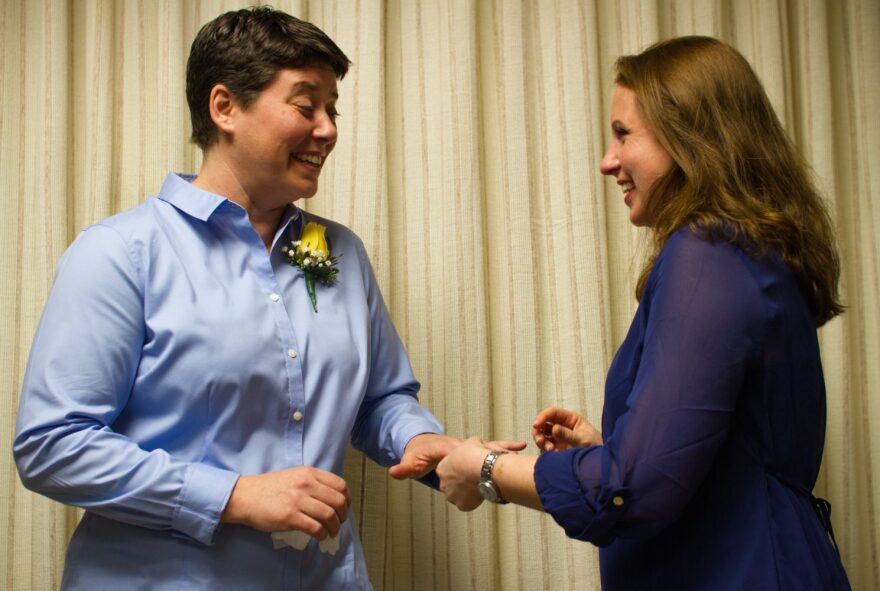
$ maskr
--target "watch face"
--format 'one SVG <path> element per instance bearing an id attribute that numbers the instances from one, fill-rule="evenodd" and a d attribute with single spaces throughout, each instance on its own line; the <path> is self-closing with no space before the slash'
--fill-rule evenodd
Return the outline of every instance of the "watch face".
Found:
<path id="1" fill-rule="evenodd" d="M 497 491 L 494 486 L 493 483 L 489 482 L 481 481 L 478 485 L 479 492 L 483 498 L 491 502 L 495 502 L 496 503 L 500 501 L 500 498 Z"/>

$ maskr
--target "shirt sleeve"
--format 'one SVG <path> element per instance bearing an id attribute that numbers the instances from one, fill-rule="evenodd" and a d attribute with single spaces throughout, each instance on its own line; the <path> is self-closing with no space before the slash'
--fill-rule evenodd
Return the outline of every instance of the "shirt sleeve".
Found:
<path id="1" fill-rule="evenodd" d="M 23 384 L 13 449 L 20 477 L 26 487 L 61 502 L 80 507 L 112 519 L 153 529 L 167 529 L 205 544 L 210 544 L 238 474 L 207 465 L 176 460 L 162 449 L 144 450 L 131 440 L 113 430 L 112 425 L 125 406 L 136 375 L 145 338 L 143 289 L 137 251 L 114 229 L 98 224 L 81 233 L 62 258 L 32 346 Z M 171 416 L 158 412 L 156 421 Z"/>
<path id="2" fill-rule="evenodd" d="M 415 378 L 406 351 L 392 322 L 376 281 L 374 273 L 362 245 L 358 244 L 363 263 L 371 322 L 370 343 L 370 372 L 366 392 L 352 430 L 352 444 L 380 465 L 389 466 L 399 463 L 407 444 L 412 437 L 422 433 L 443 433 L 442 425 L 418 400 L 419 383 Z"/>
<path id="3" fill-rule="evenodd" d="M 676 520 L 708 472 L 727 434 L 747 365 L 756 352 L 764 315 L 761 292 L 740 250 L 726 243 L 711 244 L 689 233 L 678 233 L 672 237 L 654 267 L 641 304 L 645 326 L 640 360 L 622 412 L 607 432 L 603 446 L 544 453 L 536 463 L 535 480 L 543 505 L 570 537 L 605 545 L 615 538 L 649 537 Z M 616 387 L 610 381 L 606 389 Z"/>

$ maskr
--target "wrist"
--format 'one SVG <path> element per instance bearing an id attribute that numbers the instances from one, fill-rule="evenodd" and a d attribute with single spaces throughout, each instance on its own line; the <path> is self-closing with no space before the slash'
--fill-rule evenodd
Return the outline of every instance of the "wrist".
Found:
<path id="1" fill-rule="evenodd" d="M 496 480 L 496 474 L 495 470 L 498 459 L 508 452 L 492 450 L 488 452 L 483 460 L 480 470 L 478 488 L 480 493 L 483 498 L 491 502 L 502 504 L 509 503 L 502 495 Z"/>
<path id="2" fill-rule="evenodd" d="M 412 436 L 407 442 L 404 447 L 404 453 L 423 445 L 434 447 L 436 446 L 452 448 L 460 441 L 450 436 L 438 433 L 428 432 L 423 432 Z"/>
<path id="3" fill-rule="evenodd" d="M 244 506 L 246 503 L 242 500 L 246 494 L 245 489 L 248 487 L 247 476 L 239 476 L 231 492 L 228 500 L 221 514 L 220 519 L 220 523 L 239 524 L 243 524 L 246 522 Z"/>

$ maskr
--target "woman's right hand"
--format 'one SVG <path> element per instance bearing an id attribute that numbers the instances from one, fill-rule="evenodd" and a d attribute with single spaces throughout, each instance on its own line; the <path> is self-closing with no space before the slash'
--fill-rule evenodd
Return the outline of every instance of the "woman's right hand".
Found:
<path id="1" fill-rule="evenodd" d="M 221 522 L 242 524 L 264 532 L 299 530 L 319 540 L 338 535 L 342 523 L 346 520 L 351 500 L 346 481 L 334 473 L 308 466 L 299 466 L 263 474 L 239 477 L 221 517 Z"/>
<path id="2" fill-rule="evenodd" d="M 559 451 L 577 447 L 588 447 L 602 445 L 602 438 L 600 432 L 581 415 L 572 411 L 555 407 L 549 407 L 538 413 L 532 427 L 532 432 L 535 443 L 543 451 Z"/>

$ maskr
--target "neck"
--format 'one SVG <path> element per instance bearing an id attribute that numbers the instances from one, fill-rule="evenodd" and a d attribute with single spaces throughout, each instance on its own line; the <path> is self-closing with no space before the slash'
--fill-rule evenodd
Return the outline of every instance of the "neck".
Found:
<path id="1" fill-rule="evenodd" d="M 248 190 L 239 177 L 226 161 L 209 151 L 206 154 L 197 178 L 193 181 L 193 185 L 221 196 L 225 197 L 244 208 L 248 215 L 251 224 L 260 237 L 267 249 L 271 249 L 272 242 L 279 226 L 285 210 L 289 203 L 279 203 L 269 199 L 262 199 L 260 195 Z"/>

